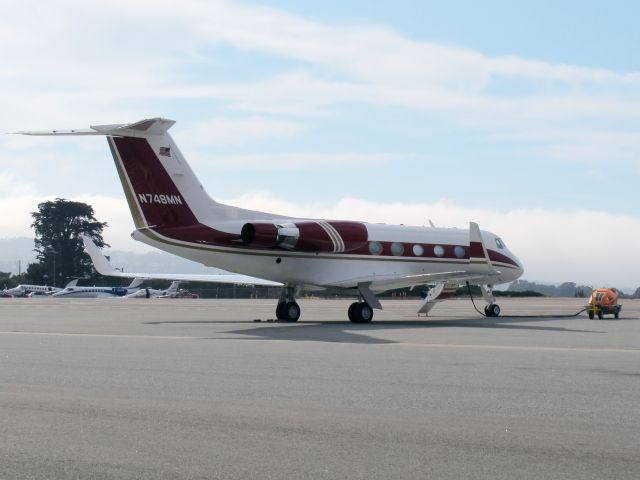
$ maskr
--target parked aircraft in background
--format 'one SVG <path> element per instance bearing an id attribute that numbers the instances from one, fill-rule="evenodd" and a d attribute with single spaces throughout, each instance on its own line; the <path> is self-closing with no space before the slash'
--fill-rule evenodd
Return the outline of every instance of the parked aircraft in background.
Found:
<path id="1" fill-rule="evenodd" d="M 375 224 L 357 221 L 340 221 L 297 218 L 239 208 L 218 203 L 208 196 L 168 132 L 174 121 L 160 118 L 153 118 L 126 125 L 92 126 L 90 130 L 18 132 L 29 135 L 102 135 L 106 136 L 136 227 L 133 238 L 171 253 L 208 265 L 282 283 L 284 287 L 276 308 L 276 316 L 281 320 L 298 321 L 300 308 L 295 299 L 303 288 L 329 289 L 360 296 L 349 308 L 348 317 L 353 323 L 371 322 L 374 310 L 383 308 L 375 294 L 391 289 L 429 284 L 436 285 L 470 282 L 481 286 L 488 305 L 485 310 L 492 317 L 501 313 L 492 293 L 493 285 L 513 281 L 522 275 L 523 269 L 517 258 L 497 235 L 480 229 L 476 223 L 470 222 L 469 229 L 441 228 Z"/>
<path id="2" fill-rule="evenodd" d="M 282 286 L 281 283 L 243 275 L 233 274 L 193 274 L 159 273 L 123 272 L 112 267 L 110 263 L 90 237 L 83 235 L 81 237 L 84 244 L 85 250 L 92 260 L 95 270 L 102 275 L 107 276 L 125 278 L 157 279 L 162 280 L 171 280 L 175 282 L 185 282 L 189 281 L 232 284 L 245 285 L 278 286 Z"/>
<path id="3" fill-rule="evenodd" d="M 16 297 L 25 297 L 32 293 L 47 295 L 51 295 L 62 290 L 62 288 L 49 286 L 33 285 L 22 284 L 10 289 L 3 290 L 3 293 Z"/>
<path id="4" fill-rule="evenodd" d="M 145 279 L 135 278 L 128 287 L 110 287 L 88 286 L 80 286 L 74 285 L 65 287 L 64 289 L 52 295 L 52 297 L 59 298 L 103 298 L 126 297 L 140 290 L 140 286 Z"/>
<path id="5" fill-rule="evenodd" d="M 141 288 L 137 291 L 131 294 L 127 295 L 128 298 L 157 298 L 175 295 L 179 290 L 180 281 L 174 281 L 167 289 L 163 290 L 147 288 Z"/>

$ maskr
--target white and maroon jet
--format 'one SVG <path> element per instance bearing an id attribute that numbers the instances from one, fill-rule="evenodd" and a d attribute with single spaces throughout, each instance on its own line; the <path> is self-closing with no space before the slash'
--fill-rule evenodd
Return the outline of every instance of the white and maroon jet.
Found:
<path id="1" fill-rule="evenodd" d="M 206 265 L 284 284 L 275 315 L 282 320 L 297 321 L 301 311 L 295 299 L 302 289 L 328 289 L 358 296 L 359 300 L 349 307 L 348 316 L 353 323 L 364 323 L 372 321 L 373 309 L 383 309 L 375 294 L 391 289 L 423 285 L 435 285 L 419 309 L 424 312 L 455 286 L 467 282 L 481 286 L 487 305 L 484 312 L 491 317 L 501 314 L 492 294 L 493 285 L 513 281 L 522 275 L 523 269 L 520 262 L 497 235 L 480 229 L 476 223 L 470 222 L 469 229 L 441 228 L 378 224 L 356 221 L 306 219 L 243 209 L 218 203 L 207 194 L 168 132 L 175 121 L 161 118 L 152 118 L 130 124 L 91 126 L 90 130 L 19 132 L 30 135 L 101 135 L 106 136 L 135 224 L 133 238 L 155 247 Z"/>

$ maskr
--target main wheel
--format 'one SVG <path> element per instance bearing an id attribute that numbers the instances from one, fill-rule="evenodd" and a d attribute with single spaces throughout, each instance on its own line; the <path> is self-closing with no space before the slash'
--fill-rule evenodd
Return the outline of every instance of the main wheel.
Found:
<path id="1" fill-rule="evenodd" d="M 492 304 L 487 307 L 487 311 L 491 317 L 497 317 L 499 316 L 501 311 L 499 305 L 495 304 Z"/>
<path id="2" fill-rule="evenodd" d="M 588 312 L 588 316 L 590 320 L 593 320 L 594 318 L 594 312 L 593 310 L 589 310 Z"/>
<path id="3" fill-rule="evenodd" d="M 357 308 L 358 308 L 359 304 L 359 302 L 354 302 L 349 306 L 348 313 L 348 317 L 351 322 L 355 322 L 355 315 L 354 313 Z"/>
<path id="4" fill-rule="evenodd" d="M 599 309 L 598 312 L 598 319 L 601 320 L 602 320 L 604 315 L 603 314 L 602 309 Z"/>
<path id="5" fill-rule="evenodd" d="M 487 317 L 491 316 L 488 310 L 488 305 L 485 305 L 484 309 L 484 313 Z"/>
<path id="6" fill-rule="evenodd" d="M 279 320 L 286 320 L 284 312 L 284 306 L 285 308 L 287 302 L 280 302 L 277 304 L 276 311 L 276 318 Z"/>
<path id="7" fill-rule="evenodd" d="M 300 316 L 301 312 L 299 305 L 296 302 L 292 301 L 284 304 L 282 308 L 283 320 L 290 322 L 297 322 Z"/>
<path id="8" fill-rule="evenodd" d="M 356 323 L 370 323 L 373 317 L 373 309 L 366 303 L 354 303 L 350 308 L 351 314 L 350 318 L 351 322 Z"/>

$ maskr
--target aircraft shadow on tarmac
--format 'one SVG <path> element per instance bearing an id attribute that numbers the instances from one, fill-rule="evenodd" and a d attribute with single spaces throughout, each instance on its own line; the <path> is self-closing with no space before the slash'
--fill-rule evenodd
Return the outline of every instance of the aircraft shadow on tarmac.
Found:
<path id="1" fill-rule="evenodd" d="M 558 321 L 560 319 L 547 319 L 498 317 L 492 318 L 437 320 L 418 320 L 378 321 L 368 324 L 357 325 L 347 321 L 302 321 L 294 324 L 283 322 L 258 323 L 253 321 L 247 322 L 212 320 L 152 322 L 146 324 L 226 324 L 253 323 L 256 327 L 221 332 L 226 334 L 243 335 L 248 340 L 275 340 L 370 344 L 391 344 L 400 342 L 368 335 L 380 331 L 388 331 L 396 329 L 427 328 L 491 328 L 502 329 L 546 331 L 568 333 L 606 333 L 601 331 L 572 329 L 568 328 L 536 325 L 527 325 L 528 323 L 552 320 Z M 218 336 L 215 340 L 222 340 Z"/>

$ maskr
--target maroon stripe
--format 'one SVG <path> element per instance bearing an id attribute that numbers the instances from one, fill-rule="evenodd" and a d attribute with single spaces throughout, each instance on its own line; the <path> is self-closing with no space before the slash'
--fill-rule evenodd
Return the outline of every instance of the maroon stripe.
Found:
<path id="1" fill-rule="evenodd" d="M 470 242 L 470 257 L 473 258 L 484 258 L 485 254 L 482 245 L 482 243 L 478 242 Z"/>
<path id="2" fill-rule="evenodd" d="M 141 207 L 147 222 L 150 226 L 169 227 L 178 227 L 198 224 L 197 219 L 189 207 L 146 139 L 129 137 L 114 137 L 115 144 L 134 191 L 134 195 Z"/>
<path id="3" fill-rule="evenodd" d="M 344 242 L 345 248 L 345 252 L 351 252 L 360 248 L 366 247 L 368 239 L 368 232 L 366 226 L 360 222 L 338 221 L 327 221 L 338 233 Z"/>
<path id="4" fill-rule="evenodd" d="M 519 267 L 517 263 L 509 257 L 498 252 L 492 250 L 488 250 L 489 257 L 491 261 L 497 261 Z"/>
<path id="5" fill-rule="evenodd" d="M 334 244 L 327 232 L 316 222 L 300 222 L 295 224 L 298 229 L 299 229 L 300 237 L 294 250 L 314 252 L 334 252 Z"/>

